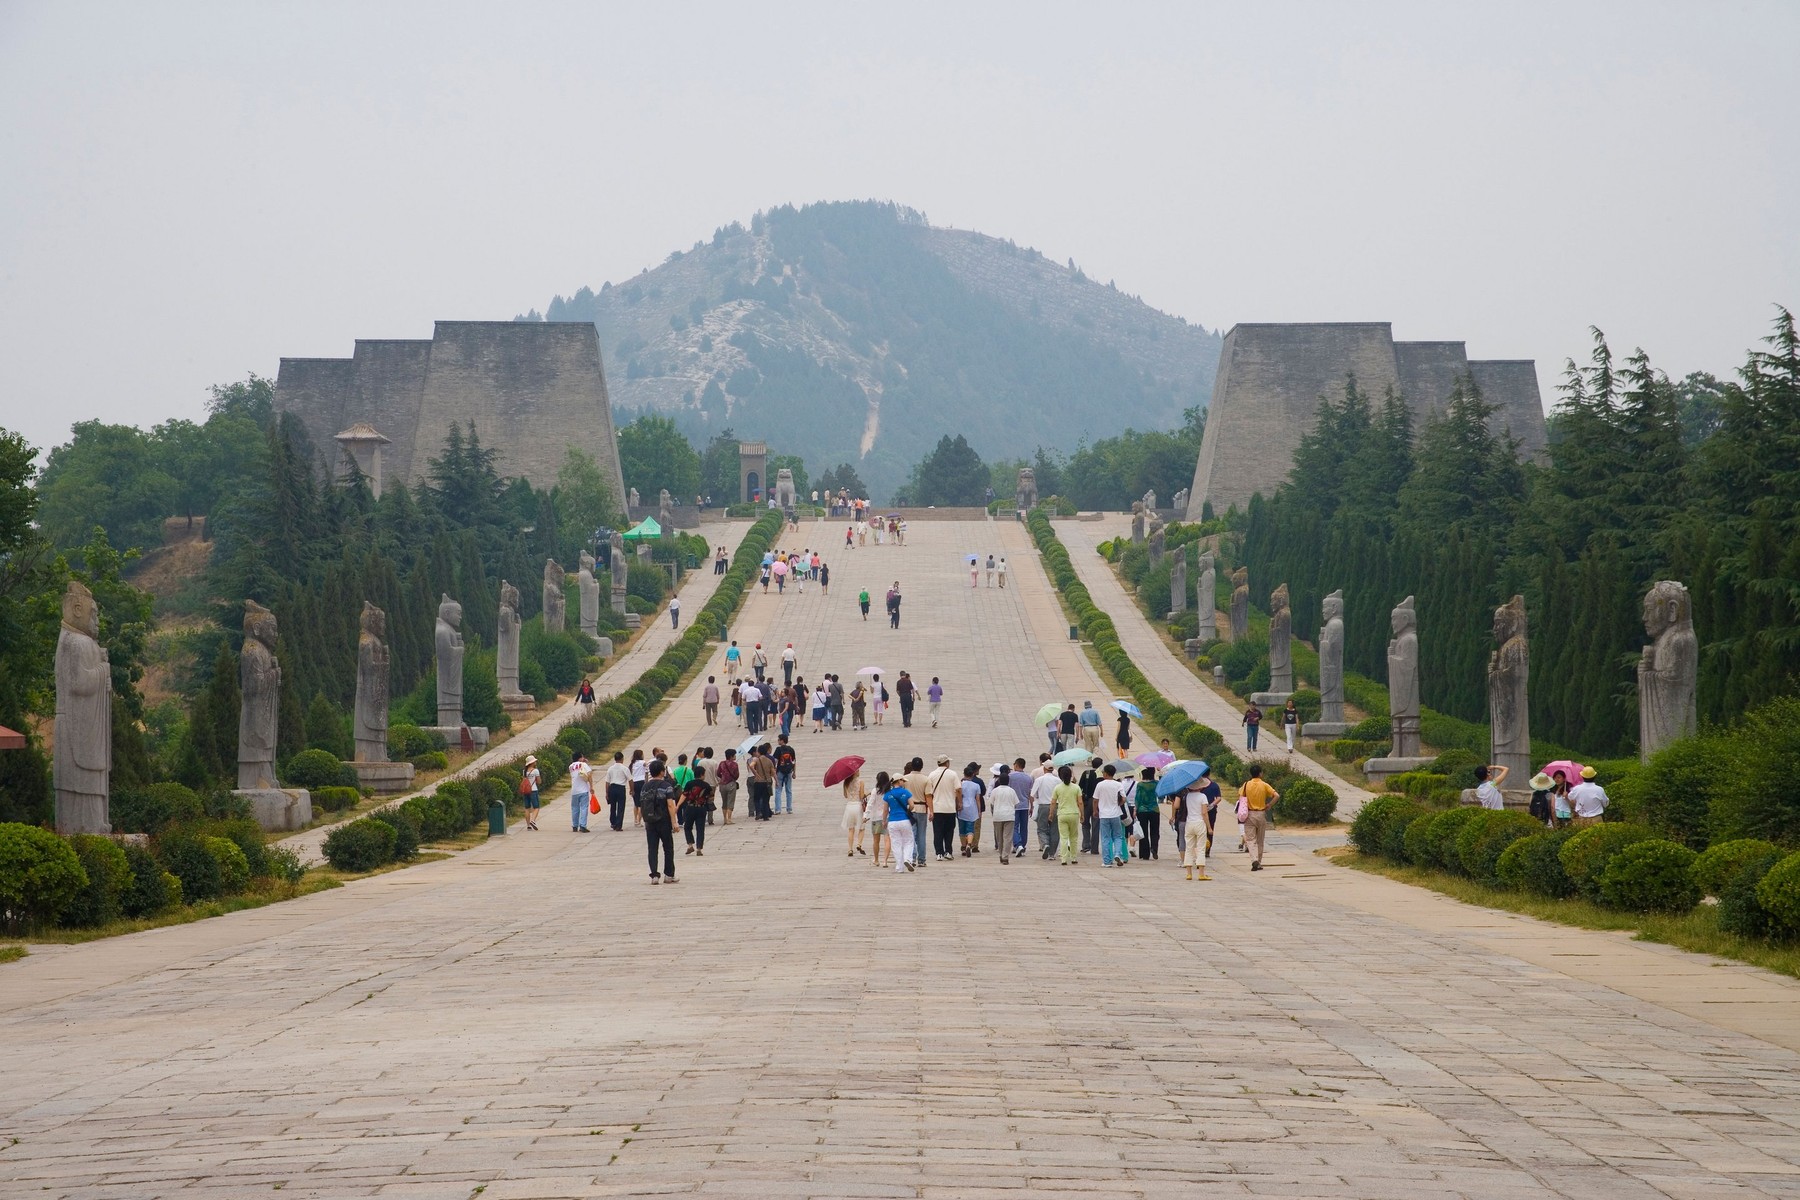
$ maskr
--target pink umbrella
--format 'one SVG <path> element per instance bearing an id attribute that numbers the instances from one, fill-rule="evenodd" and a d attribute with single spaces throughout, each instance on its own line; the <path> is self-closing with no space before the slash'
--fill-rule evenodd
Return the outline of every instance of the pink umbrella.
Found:
<path id="1" fill-rule="evenodd" d="M 1556 760 L 1547 764 L 1543 769 L 1542 773 L 1554 780 L 1555 775 L 1561 770 L 1567 783 L 1572 786 L 1581 782 L 1584 765 L 1572 760 Z"/>
<path id="2" fill-rule="evenodd" d="M 1160 770 L 1176 760 L 1176 756 L 1172 752 L 1158 749 L 1136 755 L 1132 760 L 1140 765 Z"/>
<path id="3" fill-rule="evenodd" d="M 787 564 L 784 560 L 777 559 L 772 568 L 772 573 L 777 576 L 784 576 L 790 571 Z"/>

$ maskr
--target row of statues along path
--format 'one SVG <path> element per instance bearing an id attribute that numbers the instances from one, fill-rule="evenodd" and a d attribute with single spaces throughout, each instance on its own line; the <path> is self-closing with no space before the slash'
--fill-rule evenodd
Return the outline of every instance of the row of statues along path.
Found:
<path id="1" fill-rule="evenodd" d="M 55 820 L 58 832 L 110 834 L 112 682 L 108 653 L 98 640 L 99 613 L 91 591 L 78 581 L 66 590 L 55 662 L 56 701 L 54 733 Z M 312 821 L 311 797 L 305 789 L 281 787 L 275 768 L 282 671 L 274 653 L 279 633 L 275 613 L 253 601 L 246 601 L 240 662 L 241 700 L 236 794 L 250 801 L 255 819 L 270 832 L 300 829 Z M 383 795 L 411 790 L 414 765 L 388 760 L 389 658 L 385 611 L 364 601 L 358 635 L 353 767 L 361 784 Z M 438 724 L 428 728 L 453 744 L 476 750 L 488 743 L 488 730 L 464 722 L 462 606 L 448 595 L 442 596 L 435 625 Z M 520 593 L 510 582 L 501 581 L 495 670 L 502 707 L 513 716 L 533 710 L 536 701 L 519 687 Z M 598 633 L 599 585 L 594 576 L 595 559 L 584 551 L 578 568 L 579 628 L 596 639 L 602 657 L 613 655 L 611 640 Z M 566 629 L 565 570 L 553 560 L 545 565 L 542 608 L 547 632 Z M 611 571 L 613 609 L 624 615 L 626 563 L 621 537 L 614 534 Z M 640 623 L 634 614 L 625 614 L 628 627 Z"/>

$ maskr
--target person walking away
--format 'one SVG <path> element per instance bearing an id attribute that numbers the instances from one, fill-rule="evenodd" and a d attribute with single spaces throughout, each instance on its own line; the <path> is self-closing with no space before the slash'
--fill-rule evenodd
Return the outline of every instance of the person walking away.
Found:
<path id="1" fill-rule="evenodd" d="M 1295 739 L 1299 725 L 1299 715 L 1296 702 L 1290 697 L 1286 702 L 1281 714 L 1281 722 L 1285 736 L 1287 752 L 1291 754 L 1294 749 Z"/>
<path id="2" fill-rule="evenodd" d="M 1006 589 L 1007 571 L 1007 567 L 1005 557 L 1000 557 L 997 567 L 998 585 L 1001 589 Z"/>
<path id="3" fill-rule="evenodd" d="M 866 623 L 869 614 L 871 601 L 870 594 L 865 586 L 859 593 L 858 599 L 858 603 L 862 619 Z"/>
<path id="4" fill-rule="evenodd" d="M 1251 871 L 1261 871 L 1269 813 L 1281 795 L 1261 778 L 1262 770 L 1260 764 L 1251 764 L 1249 778 L 1239 794 L 1247 810 L 1244 826 L 1246 843 L 1253 844 Z"/>
<path id="5" fill-rule="evenodd" d="M 677 628 L 679 624 L 680 602 L 678 596 L 672 596 L 670 600 L 668 610 L 671 621 L 672 628 Z"/>
<path id="6" fill-rule="evenodd" d="M 1130 715 L 1122 711 L 1119 714 L 1115 743 L 1118 758 L 1122 759 L 1127 757 L 1131 746 Z"/>
<path id="7" fill-rule="evenodd" d="M 846 527 L 845 534 L 844 547 L 847 551 L 854 548 L 854 524 Z"/>
<path id="8" fill-rule="evenodd" d="M 925 866 L 925 850 L 930 822 L 930 802 L 926 791 L 927 779 L 923 767 L 923 760 L 916 756 L 908 762 L 903 782 L 911 797 L 908 812 L 913 831 L 913 853 L 916 866 L 922 870 Z"/>
<path id="9" fill-rule="evenodd" d="M 570 764 L 572 832 L 581 833 L 588 832 L 588 821 L 592 796 L 591 768 L 582 753 L 577 753 Z"/>
<path id="10" fill-rule="evenodd" d="M 1076 742 L 1079 724 L 1079 717 L 1072 702 L 1057 716 L 1059 740 L 1063 749 L 1073 748 Z"/>
<path id="11" fill-rule="evenodd" d="M 1091 700 L 1084 700 L 1082 709 L 1078 716 L 1079 732 L 1082 746 L 1091 753 L 1098 753 L 1102 726 L 1099 712 L 1093 706 Z"/>
<path id="12" fill-rule="evenodd" d="M 731 748 L 726 750 L 724 760 L 719 763 L 716 772 L 718 795 L 721 814 L 721 824 L 726 825 L 733 823 L 734 808 L 740 779 L 740 765 L 737 760 L 737 749 Z"/>
<path id="13" fill-rule="evenodd" d="M 891 629 L 899 629 L 900 623 L 901 595 L 897 581 L 886 595 L 886 609 L 889 617 Z"/>
<path id="14" fill-rule="evenodd" d="M 915 870 L 914 826 L 911 817 L 911 807 L 914 801 L 913 795 L 902 780 L 892 780 L 886 772 L 877 772 L 876 787 L 886 807 L 890 853 L 896 872 Z"/>
<path id="15" fill-rule="evenodd" d="M 828 699 L 828 716 L 831 728 L 836 731 L 842 731 L 846 696 L 840 677 L 835 673 L 827 675 Z"/>
<path id="16" fill-rule="evenodd" d="M 755 643 L 752 656 L 752 667 L 755 678 L 758 683 L 764 680 L 768 661 L 767 657 L 760 643 Z"/>
<path id="17" fill-rule="evenodd" d="M 1026 761 L 1022 758 L 1016 758 L 1010 770 L 1006 782 L 1014 797 L 1012 857 L 1022 857 L 1025 852 L 1031 821 L 1031 789 L 1032 779 L 1026 770 Z"/>
<path id="18" fill-rule="evenodd" d="M 1573 823 L 1576 828 L 1586 828 L 1600 823 L 1609 804 L 1609 797 L 1602 787 L 1594 782 L 1596 773 L 1592 767 L 1584 767 L 1581 772 L 1582 782 L 1569 790 L 1569 799 L 1574 814 Z M 1494 781 L 1497 788 L 1503 780 L 1505 768 L 1500 768 L 1503 779 Z"/>
<path id="19" fill-rule="evenodd" d="M 1058 768 L 1053 778 L 1057 780 L 1052 792 L 1059 845 L 1059 859 L 1063 865 L 1076 865 L 1082 802 L 1080 790 L 1072 781 L 1071 768 L 1066 765 Z"/>
<path id="20" fill-rule="evenodd" d="M 720 699 L 720 692 L 714 676 L 709 675 L 706 684 L 703 689 L 702 699 L 703 713 L 705 717 L 705 722 L 708 726 L 717 724 L 717 716 Z"/>
<path id="21" fill-rule="evenodd" d="M 614 832 L 623 829 L 624 812 L 629 790 L 630 774 L 624 760 L 623 751 L 616 751 L 604 774 L 609 825 Z"/>
<path id="22" fill-rule="evenodd" d="M 862 819 L 866 826 L 873 865 L 879 869 L 884 863 L 882 852 L 883 841 L 888 837 L 890 815 L 881 781 L 886 777 L 885 773 L 877 773 L 876 788 L 872 793 L 865 791 Z M 893 857 L 893 843 L 889 840 L 887 861 L 891 863 Z M 908 827 L 910 833 L 910 821 Z"/>
<path id="23" fill-rule="evenodd" d="M 941 702 L 943 697 L 943 689 L 938 677 L 933 677 L 927 689 L 928 710 L 932 728 L 938 727 Z"/>
<path id="24" fill-rule="evenodd" d="M 665 774 L 665 764 L 660 760 L 652 760 L 641 795 L 641 801 L 649 862 L 650 880 L 654 886 L 666 878 L 669 883 L 676 882 L 673 841 L 678 795 L 675 785 Z M 661 867 L 659 871 L 658 852 L 660 847 L 662 858 Z"/>
<path id="25" fill-rule="evenodd" d="M 986 788 L 980 777 L 979 763 L 971 762 L 966 765 L 959 786 L 959 803 L 957 815 L 957 829 L 962 856 L 966 858 L 979 852 L 979 829 Z"/>
<path id="26" fill-rule="evenodd" d="M 979 585 L 979 571 L 980 573 L 979 561 L 977 558 L 971 557 L 969 561 L 969 571 L 971 583 L 971 589 L 976 589 Z"/>
<path id="27" fill-rule="evenodd" d="M 1101 780 L 1102 761 L 1096 758 L 1091 760 L 1075 781 L 1082 794 L 1081 853 L 1098 854 L 1102 850 L 1098 816 L 1094 801 L 1095 792 Z"/>
<path id="28" fill-rule="evenodd" d="M 1030 791 L 1033 812 L 1038 826 L 1040 856 L 1042 860 L 1047 861 L 1057 854 L 1059 847 L 1059 828 L 1057 820 L 1055 793 L 1059 783 L 1058 775 L 1048 770 L 1042 770 L 1032 784 Z M 1068 767 L 1061 768 L 1064 777 L 1069 774 Z M 1076 802 L 1079 807 L 1079 790 L 1076 788 Z"/>
<path id="29" fill-rule="evenodd" d="M 939 755 L 936 768 L 927 779 L 927 794 L 929 798 L 934 856 L 940 861 L 950 861 L 954 856 L 956 823 L 960 804 L 960 777 L 949 765 L 949 757 Z"/>
<path id="30" fill-rule="evenodd" d="M 788 643 L 782 653 L 782 664 L 784 676 L 784 686 L 792 687 L 795 669 L 797 665 L 797 657 L 792 643 Z"/>
<path id="31" fill-rule="evenodd" d="M 681 821 L 688 853 L 703 857 L 705 836 L 711 810 L 715 807 L 714 789 L 705 776 L 697 758 L 692 777 L 683 789 L 678 811 Z"/>
<path id="32" fill-rule="evenodd" d="M 829 565 L 825 563 L 821 563 L 817 569 L 818 579 L 822 595 L 828 595 L 829 583 Z"/>
<path id="33" fill-rule="evenodd" d="M 826 683 L 821 682 L 814 690 L 811 696 L 811 715 L 814 723 L 813 732 L 818 732 L 824 730 L 829 704 L 829 695 Z"/>
<path id="34" fill-rule="evenodd" d="M 878 674 L 872 677 L 871 690 L 872 696 L 873 724 L 879 726 L 883 724 L 883 718 L 889 702 L 889 693 Z"/>
<path id="35" fill-rule="evenodd" d="M 751 780 L 750 785 L 752 820 L 765 821 L 772 817 L 772 792 L 776 776 L 775 762 L 763 746 L 752 749 L 749 767 Z"/>
<path id="36" fill-rule="evenodd" d="M 528 830 L 537 830 L 537 819 L 540 811 L 541 791 L 541 773 L 537 765 L 538 760 L 535 755 L 528 755 L 525 761 L 525 770 L 521 782 L 521 794 L 524 799 L 526 814 L 526 826 Z"/>
<path id="37" fill-rule="evenodd" d="M 850 711 L 853 731 L 863 730 L 867 728 L 866 719 L 867 691 L 863 682 L 859 679 L 849 693 Z"/>
<path id="38" fill-rule="evenodd" d="M 986 583 L 989 588 L 994 587 L 994 579 L 996 568 L 996 560 L 994 555 L 990 553 L 987 557 L 985 565 L 986 577 Z"/>
<path id="39" fill-rule="evenodd" d="M 730 643 L 724 657 L 724 671 L 727 675 L 735 680 L 740 674 L 739 668 L 742 655 L 735 638 Z"/>
<path id="40" fill-rule="evenodd" d="M 1244 712 L 1241 722 L 1245 728 L 1246 748 L 1253 751 L 1257 749 L 1259 728 L 1263 717 L 1261 710 L 1253 700 Z"/>
<path id="41" fill-rule="evenodd" d="M 1476 799 L 1482 808 L 1492 810 L 1503 810 L 1505 806 L 1504 798 L 1499 786 L 1504 781 L 1509 770 L 1507 766 L 1485 765 L 1476 768 Z"/>
<path id="42" fill-rule="evenodd" d="M 1125 824 L 1127 803 L 1122 794 L 1123 786 L 1116 777 L 1117 769 L 1113 764 L 1106 764 L 1102 769 L 1102 777 L 1095 786 L 1092 807 L 1098 818 L 1100 847 L 1104 867 L 1123 866 L 1128 860 Z"/>
<path id="43" fill-rule="evenodd" d="M 1147 767 L 1140 772 L 1134 791 L 1135 799 L 1136 819 L 1141 830 L 1138 856 L 1140 860 L 1154 860 L 1158 858 L 1160 845 L 1161 815 L 1158 799 L 1156 795 L 1155 770 Z"/>
<path id="44" fill-rule="evenodd" d="M 777 713 L 779 720 L 780 732 L 779 736 L 785 739 L 791 734 L 792 726 L 799 704 L 795 697 L 791 687 L 785 687 L 780 691 L 777 703 Z"/>
<path id="45" fill-rule="evenodd" d="M 1171 807 L 1180 806 L 1183 811 L 1182 863 L 1188 880 L 1209 881 L 1205 864 L 1211 852 L 1214 820 L 1221 793 L 1219 786 L 1207 773 L 1203 775 L 1184 792 L 1175 798 Z"/>
<path id="46" fill-rule="evenodd" d="M 916 700 L 916 688 L 907 671 L 902 670 L 895 687 L 901 712 L 903 727 L 910 728 Z"/>
<path id="47" fill-rule="evenodd" d="M 783 815 L 791 815 L 793 800 L 793 781 L 797 760 L 796 752 L 789 743 L 788 734 L 784 732 L 779 736 L 777 745 L 773 752 L 776 773 L 774 799 Z"/>
<path id="48" fill-rule="evenodd" d="M 841 825 L 847 836 L 847 857 L 853 857 L 862 850 L 861 844 L 866 804 L 869 794 L 859 772 L 844 781 L 841 788 L 844 801 L 844 809 Z"/>
<path id="49" fill-rule="evenodd" d="M 641 789 L 648 776 L 647 771 L 648 764 L 642 749 L 634 749 L 629 765 L 630 793 L 632 802 L 634 827 L 642 824 L 641 801 Z"/>

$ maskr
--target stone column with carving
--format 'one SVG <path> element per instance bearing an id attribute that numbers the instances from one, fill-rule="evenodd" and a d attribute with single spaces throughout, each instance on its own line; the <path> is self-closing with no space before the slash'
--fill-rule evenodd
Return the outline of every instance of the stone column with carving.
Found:
<path id="1" fill-rule="evenodd" d="M 610 540 L 610 602 L 613 612 L 623 615 L 627 613 L 628 577 L 629 563 L 622 534 L 615 531 Z"/>
<path id="2" fill-rule="evenodd" d="M 1283 583 L 1273 591 L 1270 601 L 1269 641 L 1270 684 L 1267 692 L 1253 693 L 1252 698 L 1259 704 L 1284 704 L 1294 691 L 1291 633 L 1292 617 L 1288 584 Z"/>
<path id="3" fill-rule="evenodd" d="M 1216 565 L 1213 552 L 1208 551 L 1200 553 L 1198 565 L 1198 580 L 1195 597 L 1198 616 L 1197 636 L 1203 643 L 1217 640 L 1218 634 L 1216 618 Z"/>
<path id="4" fill-rule="evenodd" d="M 521 599 L 518 589 L 503 579 L 500 586 L 496 649 L 496 671 L 499 697 L 505 711 L 516 714 L 535 708 L 535 700 L 520 689 L 520 642 L 522 623 L 519 613 Z"/>
<path id="5" fill-rule="evenodd" d="M 274 613 L 253 601 L 246 601 L 243 623 L 244 638 L 240 658 L 240 715 L 237 789 L 273 789 L 277 784 L 275 766 L 278 733 L 281 672 L 274 653 L 279 631 Z"/>
<path id="6" fill-rule="evenodd" d="M 1188 544 L 1184 543 L 1173 552 L 1172 557 L 1170 580 L 1170 614 L 1171 618 L 1186 611 L 1188 596 Z"/>
<path id="7" fill-rule="evenodd" d="M 577 578 L 579 595 L 579 628 L 581 632 L 590 636 L 598 636 L 599 586 L 594 576 L 595 558 L 584 550 L 580 555 Z"/>
<path id="8" fill-rule="evenodd" d="M 1345 715 L 1344 670 L 1343 662 L 1345 637 L 1343 595 L 1341 589 L 1326 596 L 1322 603 L 1323 620 L 1318 638 L 1321 708 L 1320 720 L 1306 724 L 1302 731 L 1307 737 L 1324 738 L 1340 738 L 1349 728 Z"/>
<path id="9" fill-rule="evenodd" d="M 1698 643 L 1692 620 L 1691 602 L 1687 588 L 1679 582 L 1665 580 L 1654 583 L 1645 597 L 1643 619 L 1652 643 L 1644 648 L 1638 667 L 1640 730 L 1640 757 L 1645 761 L 1670 742 L 1694 734 L 1697 727 L 1697 689 Z"/>
<path id="10" fill-rule="evenodd" d="M 109 812 L 112 720 L 112 680 L 108 651 L 98 642 L 99 622 L 98 606 L 87 586 L 71 580 L 64 595 L 61 627 L 55 655 L 54 789 L 56 829 L 62 835 L 111 833 Z"/>
<path id="11" fill-rule="evenodd" d="M 463 681 L 462 677 L 465 643 L 460 631 L 462 609 L 460 604 L 446 595 L 441 595 L 435 635 L 437 675 L 437 727 L 457 730 L 463 723 Z"/>
<path id="12" fill-rule="evenodd" d="M 1246 567 L 1239 567 L 1232 571 L 1231 580 L 1233 585 L 1229 615 L 1231 639 L 1234 643 L 1244 640 L 1248 635 L 1248 609 L 1249 603 L 1248 572 Z"/>
<path id="13" fill-rule="evenodd" d="M 1388 755 L 1366 759 L 1363 769 L 1373 785 L 1378 786 L 1391 775 L 1419 769 L 1432 760 L 1421 756 L 1420 718 L 1419 649 L 1414 597 L 1408 595 L 1391 613 L 1392 638 L 1387 647 L 1388 683 L 1391 735 L 1391 745 Z"/>
<path id="14" fill-rule="evenodd" d="M 543 623 L 545 631 L 551 633 L 563 633 L 566 628 L 565 570 L 553 559 L 547 559 L 543 579 Z"/>
<path id="15" fill-rule="evenodd" d="M 1526 610 L 1522 596 L 1516 596 L 1495 610 L 1493 629 L 1496 647 L 1490 658 L 1488 670 L 1489 713 L 1491 729 L 1491 764 L 1509 769 L 1503 788 L 1510 808 L 1516 796 L 1528 799 L 1531 770 L 1531 744 L 1529 724 L 1529 652 Z"/>
<path id="16" fill-rule="evenodd" d="M 1144 510 L 1141 502 L 1134 502 L 1132 508 L 1131 531 L 1131 542 L 1140 543 L 1144 542 L 1146 533 L 1146 519 Z"/>
<path id="17" fill-rule="evenodd" d="M 1150 563 L 1153 568 L 1160 565 L 1164 554 L 1165 546 L 1165 532 L 1163 524 L 1159 518 L 1151 516 L 1148 531 L 1149 559 Z"/>

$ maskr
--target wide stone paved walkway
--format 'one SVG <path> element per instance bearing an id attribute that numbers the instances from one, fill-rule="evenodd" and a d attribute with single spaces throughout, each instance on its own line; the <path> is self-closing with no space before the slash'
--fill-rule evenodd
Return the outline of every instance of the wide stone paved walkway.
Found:
<path id="1" fill-rule="evenodd" d="M 1172 860 L 1109 870 L 977 857 L 898 876 L 844 855 L 839 801 L 815 782 L 835 754 L 867 754 L 871 769 L 911 753 L 981 760 L 1037 750 L 1033 711 L 1047 699 L 1103 698 L 1017 525 L 915 522 L 908 546 L 834 551 L 831 595 L 751 596 L 734 633 L 745 644 L 795 642 L 804 675 L 878 665 L 946 681 L 944 727 L 797 735 L 803 782 L 793 817 L 714 829 L 704 858 L 680 858 L 680 886 L 647 887 L 640 835 L 515 832 L 466 853 L 275 907 L 86 946 L 46 949 L 0 971 L 0 1196 L 295 1196 L 546 1197 L 620 1195 L 1011 1197 L 1800 1196 L 1800 1055 L 1507 953 L 1488 940 L 1389 918 L 1222 854 L 1216 883 L 1184 883 Z M 696 697 L 704 674 L 643 738 L 673 748 L 740 740 L 729 723 L 706 738 Z M 969 589 L 962 553 L 1006 553 L 1013 587 Z M 897 577 L 907 597 L 900 632 L 880 622 L 879 594 Z M 853 603 L 864 582 L 878 601 L 867 625 Z"/>

